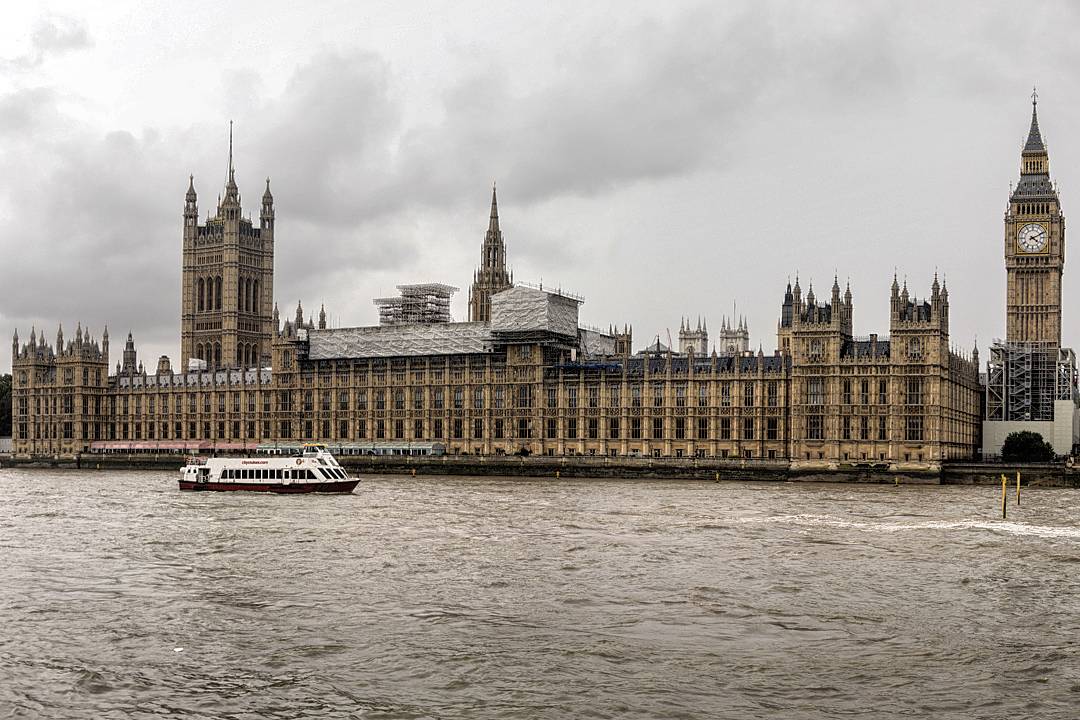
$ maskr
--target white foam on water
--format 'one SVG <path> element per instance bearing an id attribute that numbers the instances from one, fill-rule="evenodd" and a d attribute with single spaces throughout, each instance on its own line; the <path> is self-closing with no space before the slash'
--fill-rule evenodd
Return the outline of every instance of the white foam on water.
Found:
<path id="1" fill-rule="evenodd" d="M 879 522 L 853 521 L 825 515 L 794 514 L 769 517 L 747 518 L 738 518 L 737 521 L 743 523 L 769 523 L 814 526 L 824 526 L 881 532 L 898 532 L 936 530 L 986 530 L 1020 536 L 1075 539 L 1080 540 L 1080 528 L 1064 526 L 1047 526 L 1005 521 L 999 522 L 980 520 L 902 522 Z"/>

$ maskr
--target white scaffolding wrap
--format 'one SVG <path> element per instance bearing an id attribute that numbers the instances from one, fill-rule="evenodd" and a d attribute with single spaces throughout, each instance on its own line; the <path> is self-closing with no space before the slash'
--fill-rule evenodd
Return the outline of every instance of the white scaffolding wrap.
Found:
<path id="1" fill-rule="evenodd" d="M 578 307 L 581 301 L 572 297 L 519 285 L 495 294 L 491 302 L 491 330 L 495 333 L 547 332 L 575 339 L 578 334 Z"/>
<path id="2" fill-rule="evenodd" d="M 470 323 L 422 323 L 367 327 L 314 330 L 309 331 L 309 357 L 313 360 L 322 360 L 346 358 L 419 356 L 479 353 L 491 352 L 492 346 L 492 334 L 487 323 L 474 322 Z"/>

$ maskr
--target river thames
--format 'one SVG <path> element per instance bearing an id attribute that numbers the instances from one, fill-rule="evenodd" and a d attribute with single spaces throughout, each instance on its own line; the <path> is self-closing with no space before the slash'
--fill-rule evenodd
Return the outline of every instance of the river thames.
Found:
<path id="1" fill-rule="evenodd" d="M 1006 522 L 1000 519 L 1000 488 L 461 478 L 366 477 L 352 496 L 272 496 L 232 493 L 179 493 L 175 473 L 0 470 L 0 718 L 786 718 L 1075 718 L 1080 704 L 1080 492 L 1027 487 Z"/>

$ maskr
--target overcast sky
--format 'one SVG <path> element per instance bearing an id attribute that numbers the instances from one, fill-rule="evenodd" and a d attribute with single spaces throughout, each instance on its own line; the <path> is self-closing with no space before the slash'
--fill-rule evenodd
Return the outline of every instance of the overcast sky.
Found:
<path id="1" fill-rule="evenodd" d="M 235 165 L 245 211 L 256 217 L 265 177 L 270 176 L 277 209 L 275 292 L 284 315 L 325 302 L 332 324 L 344 326 L 376 323 L 372 298 L 391 294 L 398 283 L 438 281 L 456 285 L 455 318 L 467 318 L 467 291 L 486 227 L 491 183 L 497 179 L 502 226 L 515 278 L 561 286 L 586 297 L 581 321 L 594 326 L 633 323 L 636 347 L 678 330 L 680 316 L 706 317 L 712 331 L 734 307 L 749 320 L 752 344 L 771 352 L 784 285 L 797 274 L 824 296 L 836 272 L 855 294 L 855 334 L 888 333 L 888 294 L 894 268 L 918 297 L 928 293 L 935 269 L 947 278 L 952 305 L 952 339 L 966 351 L 1004 335 L 1003 213 L 1029 125 L 1031 88 L 1038 84 L 1040 121 L 1066 214 L 1080 211 L 1080 6 L 1066 2 L 604 3 L 376 2 L 80 2 L 6 3 L 0 14 L 0 324 L 6 342 L 17 325 L 24 342 L 32 325 L 73 333 L 76 321 L 113 332 L 115 360 L 129 328 L 148 367 L 160 353 L 178 360 L 182 205 L 189 174 L 194 174 L 201 216 L 214 207 L 226 176 L 228 121 L 235 120 Z M 1080 346 L 1080 266 L 1068 264 L 1064 284 L 1064 343 Z"/>

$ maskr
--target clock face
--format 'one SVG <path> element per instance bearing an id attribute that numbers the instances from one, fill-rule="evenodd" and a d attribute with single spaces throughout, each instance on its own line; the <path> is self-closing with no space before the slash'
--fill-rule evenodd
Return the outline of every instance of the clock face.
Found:
<path id="1" fill-rule="evenodd" d="M 1020 228 L 1017 235 L 1017 246 L 1022 252 L 1033 253 L 1042 251 L 1046 247 L 1047 241 L 1047 231 L 1044 225 L 1036 223 L 1028 223 Z"/>

